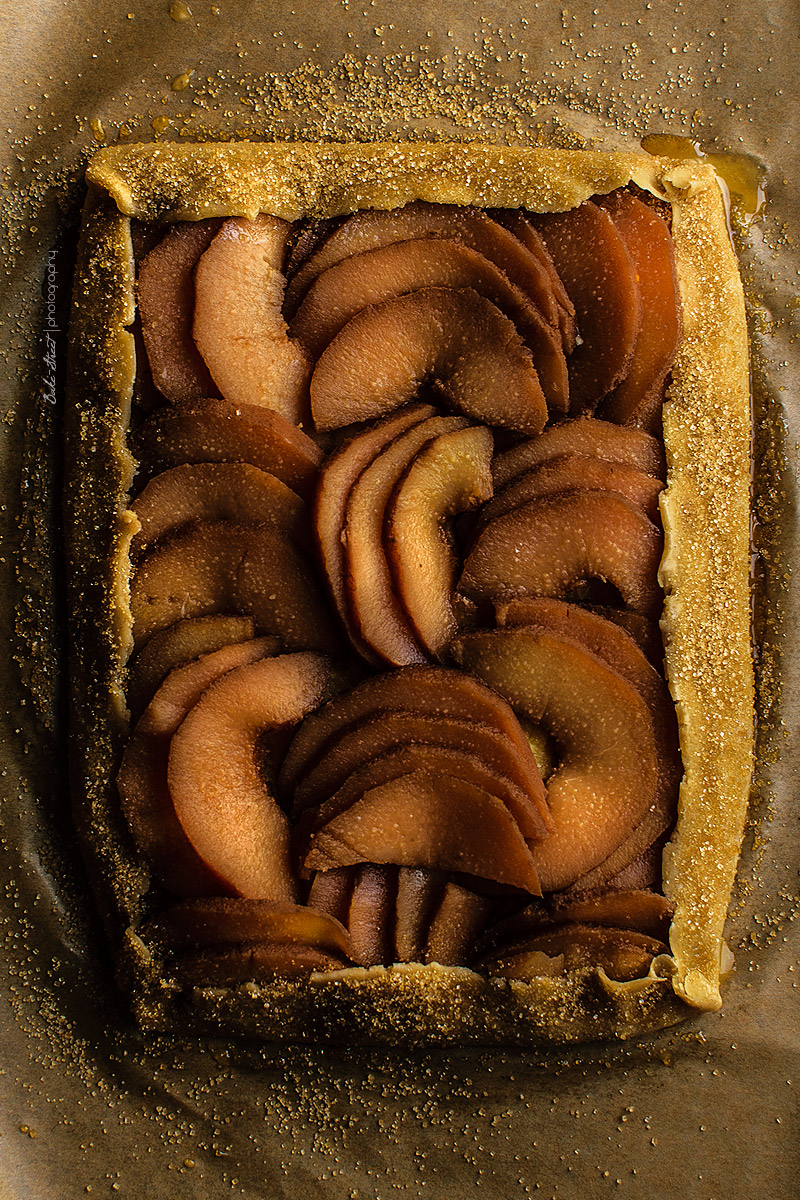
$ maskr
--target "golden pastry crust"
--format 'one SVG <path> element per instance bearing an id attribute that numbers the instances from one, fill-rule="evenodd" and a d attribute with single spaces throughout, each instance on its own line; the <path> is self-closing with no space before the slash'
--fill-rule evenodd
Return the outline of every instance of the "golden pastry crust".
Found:
<path id="1" fill-rule="evenodd" d="M 742 837 L 752 766 L 753 702 L 749 589 L 749 377 L 743 296 L 717 181 L 710 167 L 641 155 L 449 145 L 215 145 L 137 147 L 104 149 L 92 159 L 73 313 L 67 437 L 66 522 L 70 580 L 73 786 L 78 824 L 138 1018 L 148 1028 L 196 1027 L 272 1038 L 372 1042 L 467 1042 L 522 1044 L 636 1034 L 680 1020 L 695 1008 L 718 1008 L 723 925 Z M 483 979 L 467 969 L 416 965 L 346 970 L 329 976 L 181 992 L 136 932 L 145 913 L 148 882 L 117 808 L 114 775 L 128 727 L 122 683 L 130 641 L 128 544 L 137 523 L 126 507 L 134 466 L 125 444 L 133 385 L 134 272 L 129 219 L 175 221 L 270 212 L 286 219 L 335 216 L 364 207 L 392 208 L 414 199 L 546 211 L 566 209 L 632 181 L 670 204 L 685 329 L 664 412 L 669 487 L 661 499 L 666 546 L 659 577 L 667 595 L 663 619 L 669 685 L 677 705 L 684 770 L 677 829 L 665 853 L 665 892 L 675 905 L 670 956 L 655 958 L 647 979 L 615 984 L 599 968 L 525 983 Z"/>

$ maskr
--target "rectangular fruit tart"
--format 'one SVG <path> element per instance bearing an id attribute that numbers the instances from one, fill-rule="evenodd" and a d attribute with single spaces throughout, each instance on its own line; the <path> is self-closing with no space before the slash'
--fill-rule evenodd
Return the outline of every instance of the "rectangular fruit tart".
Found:
<path id="1" fill-rule="evenodd" d="M 120 973 L 143 1028 L 338 1042 L 527 1044 L 639 1034 L 720 1005 L 720 978 L 731 966 L 722 935 L 744 824 L 751 769 L 753 696 L 749 603 L 749 377 L 743 296 L 716 177 L 708 166 L 631 154 L 446 145 L 209 144 L 105 149 L 92 159 L 74 296 L 66 425 L 66 519 L 71 637 L 72 788 L 79 830 Z"/>

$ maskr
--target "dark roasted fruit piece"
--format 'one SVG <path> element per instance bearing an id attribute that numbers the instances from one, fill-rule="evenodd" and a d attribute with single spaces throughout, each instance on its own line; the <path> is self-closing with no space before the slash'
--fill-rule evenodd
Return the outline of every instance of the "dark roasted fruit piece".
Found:
<path id="1" fill-rule="evenodd" d="M 599 659 L 575 643 L 538 630 L 523 628 L 478 632 L 461 637 L 451 647 L 458 664 L 482 678 L 528 719 L 543 726 L 558 747 L 559 761 L 547 784 L 548 801 L 555 828 L 548 839 L 531 847 L 544 891 L 561 890 L 609 858 L 639 824 L 655 800 L 658 781 L 658 761 L 652 719 L 639 693 Z"/>
<path id="2" fill-rule="evenodd" d="M 629 369 L 642 320 L 640 292 L 635 267 L 624 241 L 607 212 L 589 200 L 568 212 L 543 214 L 536 218 L 536 223 L 575 309 L 580 340 L 569 359 L 570 409 L 575 414 L 594 410 L 603 398 L 624 379 Z"/>
<path id="3" fill-rule="evenodd" d="M 231 403 L 260 405 L 281 414 L 293 422 L 300 422 L 307 414 L 307 388 L 309 365 L 298 344 L 289 339 L 282 313 L 284 281 L 282 269 L 289 224 L 263 212 L 253 220 L 237 217 L 227 220 L 198 262 L 195 271 L 195 305 L 192 332 L 196 344 L 222 395 Z"/>
<path id="4" fill-rule="evenodd" d="M 215 394 L 216 387 L 191 335 L 195 296 L 194 267 L 219 230 L 220 220 L 213 219 L 199 222 L 184 222 L 170 228 L 140 263 L 137 282 L 137 299 L 142 335 L 153 382 L 162 394 L 173 403 L 194 401 Z"/>
<path id="5" fill-rule="evenodd" d="M 446 886 L 429 926 L 424 953 L 424 962 L 445 965 L 464 965 L 470 960 L 475 939 L 484 927 L 492 906 L 491 899 L 450 881 Z"/>
<path id="6" fill-rule="evenodd" d="M 642 430 L 620 426 L 610 422 L 588 417 L 579 417 L 547 427 L 539 437 L 523 442 L 496 456 L 492 467 L 496 489 L 503 487 L 519 476 L 546 461 L 565 454 L 576 454 L 594 457 L 609 462 L 620 462 L 663 480 L 665 476 L 663 449 L 657 439 Z"/>
<path id="7" fill-rule="evenodd" d="M 626 244 L 638 275 L 642 307 L 642 321 L 627 375 L 601 404 L 602 416 L 622 424 L 634 424 L 660 431 L 660 412 L 665 381 L 674 360 L 681 334 L 681 313 L 672 237 L 665 220 L 653 208 L 625 190 L 618 190 L 603 198 L 601 205 L 607 211 Z"/>
<path id="8" fill-rule="evenodd" d="M 259 758 L 260 741 L 268 731 L 297 723 L 320 702 L 328 677 L 327 662 L 314 653 L 302 653 L 262 660 L 234 669 L 206 689 L 173 735 L 169 750 L 168 785 L 176 815 L 197 854 L 224 882 L 227 890 L 247 898 L 292 901 L 298 896 L 289 853 L 289 823 L 265 784 Z"/>
<path id="9" fill-rule="evenodd" d="M 541 932 L 520 946 L 509 947 L 499 954 L 475 963 L 475 969 L 490 975 L 524 980 L 543 975 L 561 974 L 589 968 L 600 968 L 613 980 L 624 982 L 647 976 L 653 957 L 670 952 L 663 942 L 638 932 L 576 923 L 561 925 Z"/>
<path id="10" fill-rule="evenodd" d="M 304 945 L 350 957 L 350 941 L 346 928 L 338 921 L 323 913 L 306 906 L 279 903 L 263 899 L 246 899 L 238 897 L 209 897 L 183 900 L 160 913 L 144 927 L 147 935 L 155 938 L 166 948 L 174 952 L 205 947 L 235 946 L 247 942 L 265 942 L 277 944 Z"/>
<path id="11" fill-rule="evenodd" d="M 132 450 L 150 474 L 186 463 L 219 462 L 240 462 L 249 463 L 275 476 L 304 498 L 309 499 L 314 490 L 322 454 L 314 442 L 296 426 L 278 413 L 252 405 L 234 405 L 224 400 L 204 399 L 174 408 L 163 408 L 152 413 L 132 435 Z"/>
<path id="12" fill-rule="evenodd" d="M 472 600 L 509 600 L 523 595 L 563 597 L 585 581 L 599 579 L 615 585 L 625 606 L 642 615 L 655 618 L 664 602 L 656 578 L 663 547 L 662 535 L 640 509 L 612 492 L 577 490 L 535 500 L 494 519 L 480 531 L 466 561 L 457 589 Z"/>
<path id="13" fill-rule="evenodd" d="M 425 288 L 362 311 L 334 339 L 318 361 L 311 380 L 312 415 L 318 430 L 328 430 L 382 416 L 415 398 L 422 383 L 433 383 L 449 408 L 482 422 L 533 435 L 540 433 L 547 419 L 546 402 L 529 351 L 524 347 L 515 327 L 494 305 L 471 289 L 432 288 Z"/>
<path id="14" fill-rule="evenodd" d="M 557 320 L 565 353 L 570 354 L 574 348 L 576 338 L 575 323 L 575 309 L 558 274 L 548 251 L 541 236 L 521 210 L 490 210 L 489 215 L 515 235 L 544 268 L 555 298 L 557 309 Z"/>
<path id="15" fill-rule="evenodd" d="M 369 863 L 356 868 L 355 879 L 350 900 L 347 925 L 350 935 L 352 948 L 351 955 L 354 961 L 361 966 L 387 965 L 393 961 L 393 929 L 397 870 Z"/>

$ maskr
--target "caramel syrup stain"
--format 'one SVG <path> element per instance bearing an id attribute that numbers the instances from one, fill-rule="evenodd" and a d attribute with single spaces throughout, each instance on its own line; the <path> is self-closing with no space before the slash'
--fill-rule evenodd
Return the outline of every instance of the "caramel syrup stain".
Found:
<path id="1" fill-rule="evenodd" d="M 709 163 L 716 172 L 723 190 L 728 210 L 732 207 L 747 226 L 762 215 L 766 204 L 766 196 L 761 169 L 750 157 L 733 153 L 705 153 L 701 148 L 701 144 L 686 137 L 666 134 L 653 134 L 642 138 L 641 146 L 649 154 L 668 157 L 690 159 Z"/>

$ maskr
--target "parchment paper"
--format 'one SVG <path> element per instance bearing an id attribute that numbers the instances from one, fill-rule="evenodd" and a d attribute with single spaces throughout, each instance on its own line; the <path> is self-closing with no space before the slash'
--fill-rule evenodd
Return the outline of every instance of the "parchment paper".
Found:
<path id="1" fill-rule="evenodd" d="M 716 1200 L 794 1197 L 800 1189 L 798 983 L 798 783 L 800 760 L 797 557 L 798 373 L 797 33 L 800 15 L 793 0 L 760 4 L 578 0 L 567 8 L 546 4 L 310 0 L 84 3 L 32 2 L 0 9 L 4 66 L 2 350 L 7 382 L 3 395 L 0 605 L 10 651 L 2 665 L 2 888 L 0 1196 L 21 1200 L 110 1196 L 214 1199 L 224 1196 L 382 1199 L 399 1194 L 447 1199 L 474 1191 L 498 1200 L 519 1196 Z M 65 781 L 62 576 L 58 554 L 60 390 L 71 256 L 86 157 L 101 144 L 159 138 L 450 138 L 622 148 L 663 132 L 688 138 L 706 152 L 732 152 L 750 180 L 764 176 L 768 204 L 749 226 L 735 206 L 732 217 L 749 301 L 754 354 L 756 635 L 760 693 L 759 764 L 752 819 L 728 931 L 738 968 L 727 986 L 724 1010 L 635 1045 L 594 1045 L 570 1053 L 339 1051 L 160 1041 L 138 1035 L 117 989 L 71 831 Z"/>

